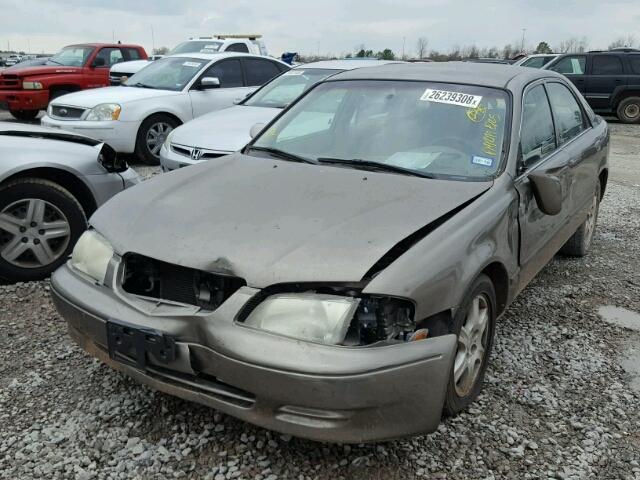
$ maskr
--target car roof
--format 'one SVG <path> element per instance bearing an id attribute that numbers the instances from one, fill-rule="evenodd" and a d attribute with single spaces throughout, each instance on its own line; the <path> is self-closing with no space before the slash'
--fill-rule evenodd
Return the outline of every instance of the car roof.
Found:
<path id="1" fill-rule="evenodd" d="M 164 58 L 182 57 L 183 58 L 192 58 L 204 60 L 213 60 L 222 58 L 235 57 L 243 57 L 258 58 L 267 59 L 285 64 L 281 60 L 271 57 L 267 57 L 262 55 L 240 52 L 217 52 L 215 53 L 182 53 L 170 55 L 165 56 Z"/>
<path id="2" fill-rule="evenodd" d="M 403 63 L 399 61 L 383 60 L 373 60 L 367 59 L 363 60 L 349 59 L 343 59 L 341 60 L 328 60 L 320 61 L 297 65 L 292 69 L 307 69 L 311 68 L 324 69 L 350 70 L 358 68 L 380 66 L 392 63 Z"/>
<path id="3" fill-rule="evenodd" d="M 395 80 L 428 81 L 448 83 L 458 83 L 498 88 L 506 88 L 511 84 L 516 82 L 525 85 L 537 79 L 550 77 L 563 78 L 560 74 L 550 71 L 509 65 L 466 62 L 435 62 L 431 63 L 401 63 L 348 71 L 336 74 L 326 81 L 353 80 Z"/>
<path id="4" fill-rule="evenodd" d="M 139 45 L 131 44 L 106 43 L 105 43 L 82 43 L 78 44 L 71 44 L 62 48 L 75 47 L 109 47 L 118 48 L 122 47 L 127 48 L 143 48 Z"/>

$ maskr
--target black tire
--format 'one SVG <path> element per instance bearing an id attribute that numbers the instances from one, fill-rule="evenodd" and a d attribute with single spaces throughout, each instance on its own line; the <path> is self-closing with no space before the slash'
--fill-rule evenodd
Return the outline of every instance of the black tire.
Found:
<path id="1" fill-rule="evenodd" d="M 482 387 L 485 373 L 491 353 L 495 331 L 496 309 L 496 298 L 494 286 L 490 279 L 482 273 L 473 283 L 461 304 L 453 320 L 453 331 L 459 338 L 447 388 L 444 406 L 444 414 L 448 416 L 454 416 L 467 408 L 478 396 Z M 454 374 L 456 365 L 456 358 L 465 350 L 461 345 L 461 335 L 462 329 L 466 322 L 474 301 L 478 296 L 485 301 L 486 312 L 488 317 L 484 334 L 479 336 L 484 350 L 484 356 L 481 361 L 476 375 L 472 377 L 473 381 L 469 382 L 469 386 L 463 395 L 458 389 Z"/>
<path id="2" fill-rule="evenodd" d="M 139 129 L 136 139 L 135 153 L 139 160 L 144 163 L 150 165 L 159 165 L 160 161 L 159 156 L 159 149 L 157 155 L 152 152 L 149 147 L 147 141 L 147 137 L 152 129 L 159 124 L 164 124 L 173 129 L 180 125 L 180 122 L 173 117 L 165 114 L 154 114 L 143 121 Z M 165 133 L 165 139 L 170 130 Z"/>
<path id="3" fill-rule="evenodd" d="M 6 260 L 1 251 L 15 235 L 0 228 L 0 278 L 10 281 L 28 281 L 39 280 L 49 275 L 66 261 L 79 237 L 87 229 L 87 222 L 85 214 L 81 206 L 73 195 L 56 183 L 47 180 L 35 178 L 20 178 L 0 187 L 0 213 L 8 207 L 23 200 L 30 199 L 43 200 L 58 209 L 69 226 L 68 243 L 60 245 L 60 250 L 56 251 L 55 260 L 48 264 L 41 266 L 18 266 Z"/>
<path id="4" fill-rule="evenodd" d="M 32 121 L 36 119 L 39 113 L 39 110 L 9 110 L 10 114 L 16 119 L 22 121 Z"/>
<path id="5" fill-rule="evenodd" d="M 582 257 L 587 254 L 591 246 L 596 227 L 601 197 L 601 188 L 600 181 L 597 181 L 596 188 L 594 195 L 593 202 L 587 218 L 580 226 L 572 236 L 563 246 L 560 251 L 561 254 L 569 256 Z"/>
<path id="6" fill-rule="evenodd" d="M 616 113 L 618 118 L 621 122 L 626 123 L 633 124 L 640 123 L 640 97 L 636 96 L 633 96 L 622 99 L 617 106 Z"/>

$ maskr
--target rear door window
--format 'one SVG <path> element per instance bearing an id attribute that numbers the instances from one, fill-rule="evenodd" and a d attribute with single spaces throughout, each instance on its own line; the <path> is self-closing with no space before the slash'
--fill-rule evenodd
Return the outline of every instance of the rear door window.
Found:
<path id="1" fill-rule="evenodd" d="M 546 92 L 542 85 L 537 85 L 527 92 L 524 99 L 521 134 L 522 163 L 526 167 L 545 157 L 550 153 L 554 151 L 556 147 L 556 142 L 554 126 L 552 114 Z"/>
<path id="2" fill-rule="evenodd" d="M 613 55 L 594 55 L 592 63 L 592 75 L 617 75 L 623 73 L 623 66 L 620 57 Z"/>
<path id="3" fill-rule="evenodd" d="M 565 85 L 556 82 L 547 84 L 547 89 L 554 117 L 558 132 L 558 141 L 559 145 L 566 143 L 578 135 L 587 128 L 587 122 L 582 110 L 573 94 Z"/>
<path id="4" fill-rule="evenodd" d="M 561 59 L 554 65 L 549 68 L 551 70 L 563 74 L 585 74 L 586 56 L 568 56 Z"/>
<path id="5" fill-rule="evenodd" d="M 628 55 L 628 57 L 632 70 L 635 74 L 640 74 L 640 54 L 630 54 L 632 55 Z"/>
<path id="6" fill-rule="evenodd" d="M 247 80 L 247 86 L 260 86 L 281 73 L 274 62 L 264 59 L 258 59 L 246 58 L 243 59 Z"/>

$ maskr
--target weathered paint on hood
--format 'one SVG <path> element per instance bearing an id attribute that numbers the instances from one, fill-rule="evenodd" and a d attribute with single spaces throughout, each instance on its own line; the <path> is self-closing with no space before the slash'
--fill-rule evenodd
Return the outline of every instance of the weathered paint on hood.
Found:
<path id="1" fill-rule="evenodd" d="M 214 150 L 233 152 L 245 146 L 251 139 L 249 132 L 252 126 L 257 123 L 268 123 L 283 110 L 276 108 L 256 107 L 238 105 L 206 114 L 177 128 L 173 134 L 172 143 L 193 147 Z"/>
<path id="2" fill-rule="evenodd" d="M 333 166 L 321 166 L 245 156 L 237 152 L 212 163 L 208 162 L 156 177 L 121 193 L 94 214 L 90 223 L 110 241 L 119 254 L 134 252 L 172 263 L 220 273 L 232 273 L 245 279 L 250 286 L 261 287 L 284 282 L 327 281 L 359 281 L 374 263 L 400 240 L 490 188 L 492 182 L 467 182 L 432 180 L 389 173 L 371 172 Z"/>
<path id="3" fill-rule="evenodd" d="M 44 75 L 49 76 L 59 74 L 82 73 L 82 67 L 72 67 L 56 65 L 26 66 L 22 66 L 18 64 L 8 68 L 0 72 L 0 76 L 7 74 L 16 75 L 21 78 L 23 77 L 40 76 Z"/>

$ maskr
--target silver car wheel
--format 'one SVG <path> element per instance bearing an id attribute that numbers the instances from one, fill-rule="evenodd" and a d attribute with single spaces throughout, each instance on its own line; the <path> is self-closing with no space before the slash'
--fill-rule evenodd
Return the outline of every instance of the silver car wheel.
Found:
<path id="1" fill-rule="evenodd" d="M 454 382 L 456 394 L 460 397 L 464 397 L 470 394 L 479 375 L 485 358 L 488 338 L 490 313 L 489 301 L 484 294 L 479 294 L 471 301 L 464 323 L 458 336 L 458 342 L 456 355 L 454 363 Z"/>
<path id="2" fill-rule="evenodd" d="M 146 144 L 149 151 L 156 157 L 158 157 L 160 150 L 168 135 L 173 129 L 171 125 L 165 122 L 159 122 L 153 124 L 148 130 L 146 136 Z"/>
<path id="3" fill-rule="evenodd" d="M 59 259 L 68 246 L 71 235 L 71 228 L 67 218 L 57 206 L 45 200 L 29 198 L 14 202 L 5 207 L 0 213 L 0 257 L 12 265 L 22 268 L 37 268 L 49 265 Z"/>

